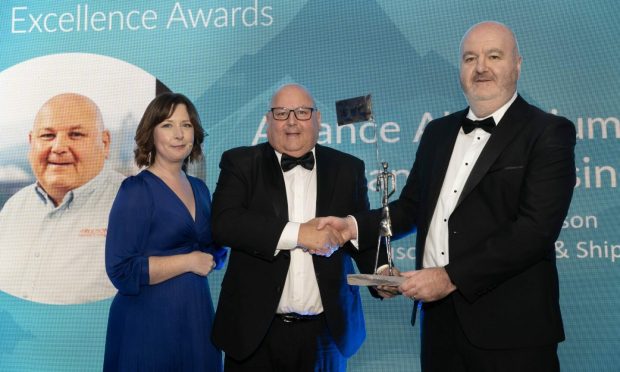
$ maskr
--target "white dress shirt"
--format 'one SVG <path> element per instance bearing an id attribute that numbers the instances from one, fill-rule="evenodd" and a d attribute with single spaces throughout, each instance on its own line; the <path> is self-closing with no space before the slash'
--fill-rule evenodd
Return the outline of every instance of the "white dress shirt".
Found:
<path id="1" fill-rule="evenodd" d="M 453 148 L 449 164 L 438 200 L 430 224 L 424 247 L 423 268 L 444 267 L 449 263 L 449 236 L 448 221 L 455 208 L 465 184 L 479 156 L 490 138 L 491 134 L 478 127 L 466 135 L 461 127 Z M 484 118 L 477 118 L 470 109 L 466 117 L 472 120 L 483 120 L 491 115 L 498 126 L 502 118 L 517 96 L 516 91 L 512 98 L 504 105 L 492 114 Z"/>
<path id="2" fill-rule="evenodd" d="M 108 279 L 105 269 L 105 240 L 110 209 L 124 176 L 105 167 L 97 176 L 82 186 L 67 193 L 60 205 L 56 206 L 42 188 L 35 184 L 23 188 L 8 200 L 0 212 L 0 290 L 15 296 L 32 301 L 50 304 L 77 304 L 108 298 L 115 294 L 116 290 Z"/>
<path id="3" fill-rule="evenodd" d="M 316 213 L 317 181 L 316 173 L 317 165 L 310 171 L 301 166 L 297 166 L 287 172 L 283 172 L 288 206 L 289 221 L 283 230 L 277 246 L 276 255 L 281 250 L 290 250 L 290 265 L 281 298 L 276 313 L 297 313 L 306 315 L 323 313 L 323 308 L 311 254 L 303 251 L 297 244 L 300 225 L 314 218 Z M 282 154 L 276 151 L 277 159 L 281 160 Z"/>

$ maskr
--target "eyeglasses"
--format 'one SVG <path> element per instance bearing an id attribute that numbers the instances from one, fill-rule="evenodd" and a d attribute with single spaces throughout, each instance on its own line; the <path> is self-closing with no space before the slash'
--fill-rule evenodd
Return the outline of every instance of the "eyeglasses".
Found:
<path id="1" fill-rule="evenodd" d="M 312 113 L 316 110 L 316 108 L 308 107 L 299 107 L 294 109 L 290 109 L 282 107 L 275 107 L 270 109 L 274 119 L 280 121 L 288 119 L 291 112 L 294 112 L 296 119 L 304 121 L 308 120 L 312 117 Z"/>

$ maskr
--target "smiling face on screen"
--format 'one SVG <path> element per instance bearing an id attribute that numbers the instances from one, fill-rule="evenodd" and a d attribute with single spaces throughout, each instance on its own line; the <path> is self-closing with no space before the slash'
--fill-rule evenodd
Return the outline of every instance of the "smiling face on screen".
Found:
<path id="1" fill-rule="evenodd" d="M 103 167 L 109 152 L 110 138 L 109 132 L 103 129 L 103 123 L 100 111 L 93 101 L 86 97 L 76 94 L 68 93 L 55 96 L 46 102 L 37 114 L 33 128 L 29 135 L 30 149 L 28 157 L 33 171 L 38 183 L 54 201 L 56 205 L 61 203 L 66 193 L 83 185 L 99 174 Z"/>

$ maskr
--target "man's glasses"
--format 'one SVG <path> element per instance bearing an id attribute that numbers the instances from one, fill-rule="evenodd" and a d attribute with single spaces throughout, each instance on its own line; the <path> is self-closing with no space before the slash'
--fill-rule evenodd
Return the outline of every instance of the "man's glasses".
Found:
<path id="1" fill-rule="evenodd" d="M 291 112 L 294 112 L 296 119 L 304 121 L 311 119 L 313 111 L 317 109 L 309 107 L 299 107 L 294 109 L 290 109 L 282 107 L 275 107 L 270 110 L 274 119 L 280 121 L 288 119 Z"/>

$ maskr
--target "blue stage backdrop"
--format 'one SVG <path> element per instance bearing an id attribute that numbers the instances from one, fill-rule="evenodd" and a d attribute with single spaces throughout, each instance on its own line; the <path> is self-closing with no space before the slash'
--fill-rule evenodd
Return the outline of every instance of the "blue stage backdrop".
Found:
<path id="1" fill-rule="evenodd" d="M 620 123 L 620 26 L 618 1 L 536 1 L 500 2 L 488 0 L 460 1 L 363 0 L 359 1 L 306 0 L 98 1 L 91 0 L 25 1 L 7 0 L 0 4 L 0 101 L 2 118 L 0 144 L 0 209 L 19 190 L 35 182 L 30 162 L 28 136 L 39 106 L 58 93 L 75 92 L 90 97 L 100 108 L 112 141 L 107 166 L 125 175 L 137 172 L 132 163 L 133 134 L 145 106 L 161 87 L 186 94 L 196 103 L 208 135 L 205 144 L 206 161 L 191 170 L 215 190 L 220 154 L 228 148 L 265 142 L 264 117 L 271 93 L 283 83 L 294 82 L 307 86 L 314 94 L 323 119 L 319 142 L 365 159 L 370 190 L 374 189 L 377 170 L 376 147 L 397 176 L 397 196 L 410 170 L 423 128 L 431 120 L 467 106 L 458 84 L 458 48 L 461 37 L 470 25 L 485 20 L 499 20 L 516 32 L 524 62 L 518 92 L 544 110 L 568 117 L 577 127 L 576 167 L 577 179 L 573 201 L 555 250 L 561 279 L 561 302 L 567 337 L 559 349 L 563 371 L 618 371 L 620 361 L 620 201 L 618 187 Z M 13 272 L 23 261 L 56 271 L 54 253 L 47 251 L 49 241 L 66 242 L 64 251 L 86 257 L 100 267 L 106 224 L 98 223 L 58 236 L 58 231 L 3 231 L 0 237 L 0 371 L 100 371 L 111 295 L 103 277 L 101 288 L 67 300 L 35 294 L 41 285 L 71 291 L 80 284 L 74 269 L 71 275 L 58 275 L 57 282 L 39 283 L 36 278 L 21 281 Z M 364 291 L 364 305 L 368 335 L 363 347 L 349 362 L 350 371 L 419 371 L 419 327 L 410 327 L 411 301 L 401 297 L 386 302 L 373 299 Z M 337 127 L 334 101 L 372 93 L 377 129 L 370 124 Z M 414 269 L 415 239 L 411 236 L 393 243 L 396 265 L 402 270 Z M 222 271 L 209 276 L 214 299 L 218 298 Z M 378 194 L 370 191 L 372 206 L 379 206 Z M 93 216 L 107 216 L 108 210 L 92 210 Z M 10 216 L 1 215 L 0 223 L 7 226 Z M 28 267 L 20 271 L 25 275 L 36 269 Z M 21 245 L 27 253 L 14 252 Z"/>

